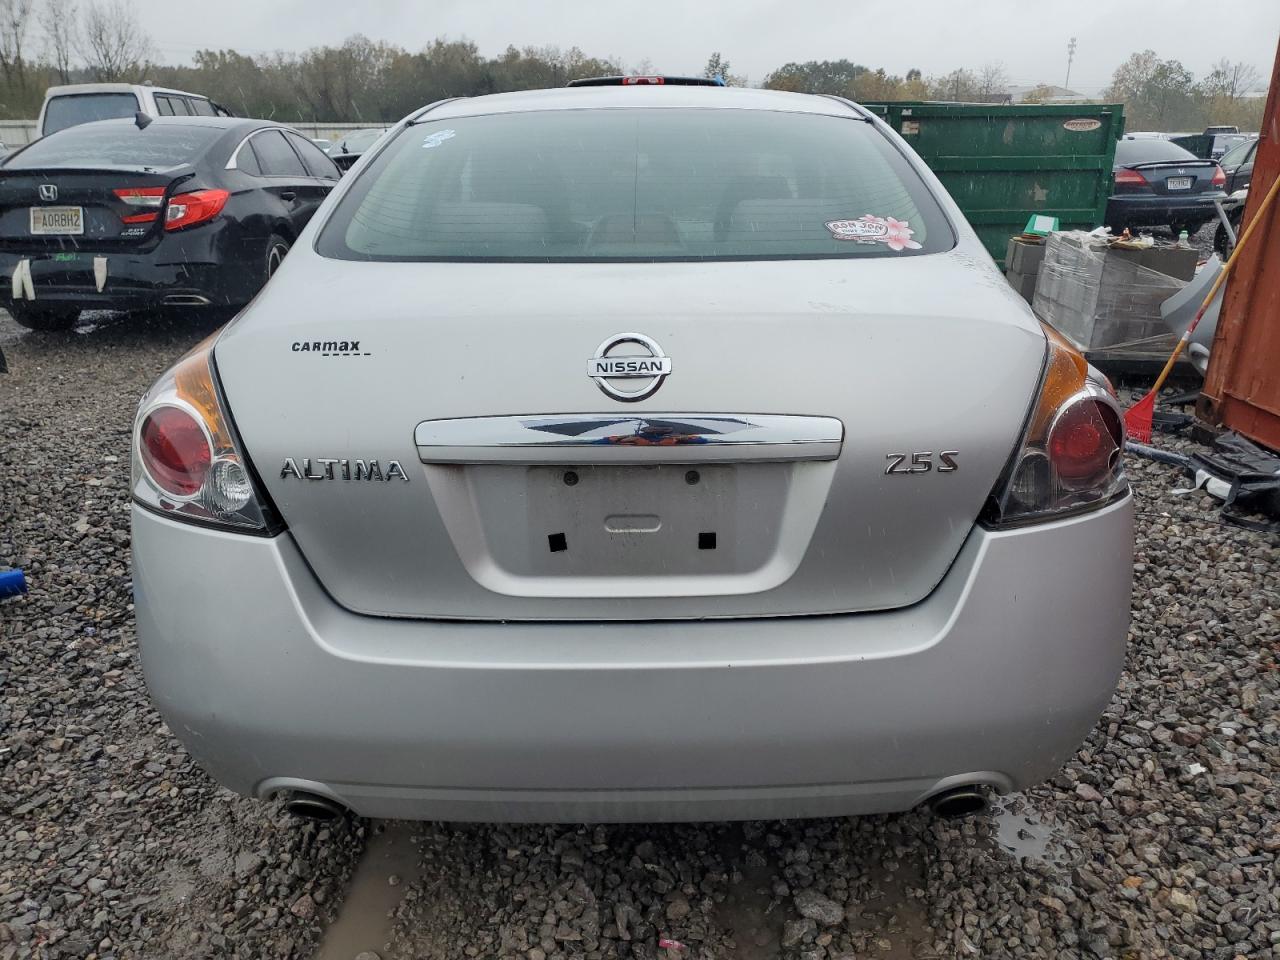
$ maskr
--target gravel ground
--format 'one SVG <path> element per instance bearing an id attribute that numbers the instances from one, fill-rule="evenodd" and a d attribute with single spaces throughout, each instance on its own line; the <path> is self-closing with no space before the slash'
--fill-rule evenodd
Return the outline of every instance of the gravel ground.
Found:
<path id="1" fill-rule="evenodd" d="M 209 330 L 124 319 L 69 335 L 28 335 L 16 340 L 18 328 L 0 312 L 0 334 L 12 373 L 0 376 L 0 563 L 24 567 L 32 587 L 28 598 L 0 602 L 0 960 L 21 957 L 177 958 L 306 956 L 330 913 L 362 843 L 363 824 L 301 828 L 277 807 L 244 800 L 217 787 L 196 767 L 150 706 L 136 655 L 131 599 L 128 494 L 130 427 L 138 396 L 167 365 Z"/>
<path id="2" fill-rule="evenodd" d="M 1131 464 L 1139 511 L 1134 622 L 1127 668 L 1112 704 L 1082 749 L 1054 781 L 1004 802 L 996 815 L 957 823 L 921 815 L 777 823 L 583 827 L 415 826 L 422 866 L 398 908 L 382 959 L 478 957 L 796 958 L 1107 957 L 1280 958 L 1280 906 L 1276 898 L 1280 821 L 1274 784 L 1280 774 L 1277 538 L 1220 524 L 1212 499 L 1171 493 L 1182 480 L 1169 468 L 1136 460 Z M 0 560 L 27 568 L 32 595 L 0 608 L 0 957 L 309 957 L 363 843 L 364 824 L 298 828 L 275 807 L 237 799 L 214 786 L 190 761 L 146 701 L 135 651 L 129 593 L 127 439 L 135 398 L 167 363 L 206 331 L 121 321 L 69 336 L 21 336 L 5 318 L 0 333 L 14 372 L 0 379 Z"/>

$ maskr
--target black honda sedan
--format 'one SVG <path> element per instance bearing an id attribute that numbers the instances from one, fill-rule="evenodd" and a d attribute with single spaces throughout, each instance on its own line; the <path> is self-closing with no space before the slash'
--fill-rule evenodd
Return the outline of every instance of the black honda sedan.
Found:
<path id="1" fill-rule="evenodd" d="M 1105 223 L 1117 233 L 1126 228 L 1166 226 L 1176 235 L 1184 230 L 1191 234 L 1218 215 L 1213 201 L 1224 199 L 1225 174 L 1218 162 L 1199 158 L 1182 147 L 1163 139 L 1123 139 L 1118 141 L 1113 171 L 1114 189 L 1108 200 Z"/>
<path id="2" fill-rule="evenodd" d="M 76 126 L 45 137 L 7 157 L 0 166 L 0 303 L 24 326 L 44 330 L 70 328 L 82 309 L 233 308 L 249 301 L 266 282 L 340 175 L 334 164 L 308 139 L 285 127 L 263 121 L 218 117 L 139 117 L 134 120 L 109 120 Z"/>

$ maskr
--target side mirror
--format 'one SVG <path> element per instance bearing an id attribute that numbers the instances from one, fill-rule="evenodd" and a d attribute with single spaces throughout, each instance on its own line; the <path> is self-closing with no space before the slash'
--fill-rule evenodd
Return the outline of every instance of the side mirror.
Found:
<path id="1" fill-rule="evenodd" d="M 134 118 L 135 124 L 139 130 L 145 130 L 153 121 L 153 117 L 142 111 L 137 111 Z"/>

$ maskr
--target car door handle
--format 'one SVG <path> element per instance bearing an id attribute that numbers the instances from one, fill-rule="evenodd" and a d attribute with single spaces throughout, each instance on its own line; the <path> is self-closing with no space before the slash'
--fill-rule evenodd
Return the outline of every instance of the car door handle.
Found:
<path id="1" fill-rule="evenodd" d="M 841 454 L 844 425 L 836 418 L 782 415 L 668 413 L 633 415 L 612 412 L 555 416 L 503 416 L 422 421 L 415 429 L 415 442 L 422 463 L 482 464 L 527 463 L 559 464 L 739 462 L 835 460 Z"/>
<path id="2" fill-rule="evenodd" d="M 280 196 L 284 200 L 290 202 L 296 200 L 297 196 L 296 192 L 292 191 L 283 191 Z"/>

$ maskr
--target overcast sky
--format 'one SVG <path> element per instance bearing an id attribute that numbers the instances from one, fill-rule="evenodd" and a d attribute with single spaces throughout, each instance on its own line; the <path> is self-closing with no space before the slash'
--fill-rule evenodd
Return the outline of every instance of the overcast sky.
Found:
<path id="1" fill-rule="evenodd" d="M 630 66 L 646 58 L 659 70 L 671 73 L 699 72 L 711 51 L 720 50 L 734 70 L 758 84 L 771 69 L 788 61 L 844 58 L 899 74 L 918 66 L 926 75 L 1000 60 L 1014 84 L 1064 83 L 1067 45 L 1073 35 L 1080 41 L 1070 86 L 1091 95 L 1107 84 L 1115 67 L 1132 52 L 1150 47 L 1164 58 L 1177 58 L 1198 77 L 1220 56 L 1251 63 L 1269 78 L 1280 35 L 1280 0 L 1161 0 L 1152 3 L 1117 0 L 660 0 L 219 0 L 136 0 L 142 21 L 151 32 L 161 60 L 185 64 L 199 45 L 257 53 L 337 43 L 356 32 L 414 50 L 439 35 L 474 40 L 486 56 L 498 53 L 509 44 L 577 46 L 590 55 L 619 57 Z"/>

